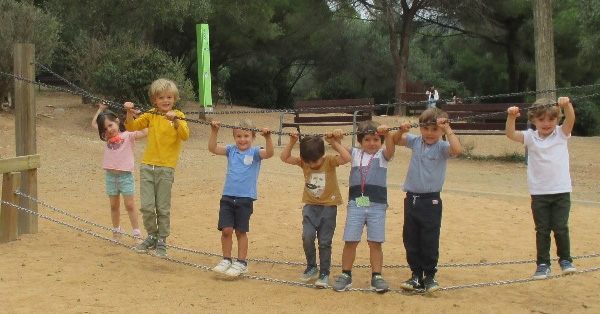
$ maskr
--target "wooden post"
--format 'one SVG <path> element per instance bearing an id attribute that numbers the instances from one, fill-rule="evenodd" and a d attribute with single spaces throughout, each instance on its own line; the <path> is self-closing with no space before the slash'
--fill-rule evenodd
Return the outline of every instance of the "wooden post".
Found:
<path id="1" fill-rule="evenodd" d="M 551 0 L 533 0 L 534 26 L 535 53 L 536 75 L 536 88 L 538 91 L 543 90 L 552 90 L 556 88 L 555 77 L 555 66 L 553 22 L 552 11 L 553 9 Z M 545 98 L 556 100 L 556 92 L 551 92 L 547 93 L 538 93 L 536 99 Z"/>
<path id="2" fill-rule="evenodd" d="M 2 203 L 0 214 L 0 243 L 4 243 L 16 240 L 18 235 L 18 226 L 17 228 L 19 210 L 12 206 Z M 2 194 L 2 200 L 17 205 L 18 196 L 13 192 L 19 188 L 20 180 L 20 173 L 17 172 L 3 173 Z"/>
<path id="3" fill-rule="evenodd" d="M 35 123 L 36 115 L 35 92 L 34 85 L 26 82 L 15 79 L 14 83 L 15 99 L 15 116 L 16 156 L 32 155 L 36 155 L 36 132 Z M 35 80 L 35 48 L 33 44 L 28 44 L 18 43 L 14 45 L 14 72 L 15 76 L 31 80 Z M 24 193 L 37 198 L 37 169 L 30 169 L 21 172 L 21 186 L 19 190 Z M 18 229 L 19 233 L 37 233 L 38 229 L 38 220 L 36 215 L 31 215 L 25 212 L 19 211 L 19 223 Z M 21 198 L 20 206 L 31 210 L 37 212 L 37 203 Z"/>

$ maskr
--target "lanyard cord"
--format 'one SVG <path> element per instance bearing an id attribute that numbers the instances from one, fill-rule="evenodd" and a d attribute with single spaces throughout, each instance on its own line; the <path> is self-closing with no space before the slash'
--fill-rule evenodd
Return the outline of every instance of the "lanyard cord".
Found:
<path id="1" fill-rule="evenodd" d="M 366 180 L 369 170 L 371 166 L 372 161 L 375 155 L 374 153 L 370 158 L 364 174 L 363 176 L 362 168 L 362 164 L 364 152 L 364 151 L 365 150 L 361 151 L 361 156 L 359 166 L 359 171 L 361 175 L 361 194 L 364 194 Z"/>

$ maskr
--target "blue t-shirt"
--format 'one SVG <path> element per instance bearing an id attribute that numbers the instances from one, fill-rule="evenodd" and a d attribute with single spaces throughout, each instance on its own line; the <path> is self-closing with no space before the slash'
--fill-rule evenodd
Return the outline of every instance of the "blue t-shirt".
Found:
<path id="1" fill-rule="evenodd" d="M 407 192 L 420 193 L 440 192 L 444 183 L 447 164 L 447 161 L 450 157 L 448 150 L 451 143 L 441 140 L 432 145 L 426 145 L 421 136 L 408 133 L 405 147 L 412 149 L 412 153 L 408 170 L 403 187 L 403 190 Z"/>
<path id="2" fill-rule="evenodd" d="M 261 162 L 261 158 L 259 154 L 261 147 L 256 146 L 242 152 L 238 149 L 236 145 L 227 145 L 227 158 L 228 158 L 226 179 L 223 190 L 223 195 L 239 197 L 247 197 L 257 200 L 257 183 Z"/>

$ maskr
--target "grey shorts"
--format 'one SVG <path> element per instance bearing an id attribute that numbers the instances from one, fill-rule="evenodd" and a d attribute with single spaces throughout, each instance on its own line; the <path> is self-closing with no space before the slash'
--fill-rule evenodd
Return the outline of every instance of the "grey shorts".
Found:
<path id="1" fill-rule="evenodd" d="M 357 207 L 355 201 L 349 201 L 347 209 L 347 214 L 345 228 L 343 237 L 343 241 L 350 242 L 359 242 L 361 239 L 364 226 L 367 225 L 367 240 L 374 242 L 385 242 L 385 227 L 386 213 L 388 204 L 372 203 L 367 207 Z"/>

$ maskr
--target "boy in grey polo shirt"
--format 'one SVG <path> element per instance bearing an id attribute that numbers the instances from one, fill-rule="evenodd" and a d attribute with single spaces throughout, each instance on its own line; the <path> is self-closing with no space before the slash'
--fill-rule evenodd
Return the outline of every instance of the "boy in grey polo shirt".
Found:
<path id="1" fill-rule="evenodd" d="M 395 144 L 410 148 L 412 152 L 407 174 L 403 187 L 406 194 L 404 201 L 404 213 L 403 240 L 407 257 L 407 261 L 412 272 L 412 277 L 401 285 L 401 289 L 408 291 L 423 290 L 430 293 L 441 288 L 435 278 L 439 256 L 439 243 L 442 213 L 442 202 L 440 194 L 445 178 L 447 160 L 462 153 L 462 147 L 458 138 L 453 132 L 448 122 L 448 114 L 439 109 L 431 108 L 424 111 L 419 118 L 420 136 L 408 133 L 410 122 L 405 122 L 400 125 L 400 130 L 393 135 Z M 445 133 L 447 141 L 441 139 Z"/>

